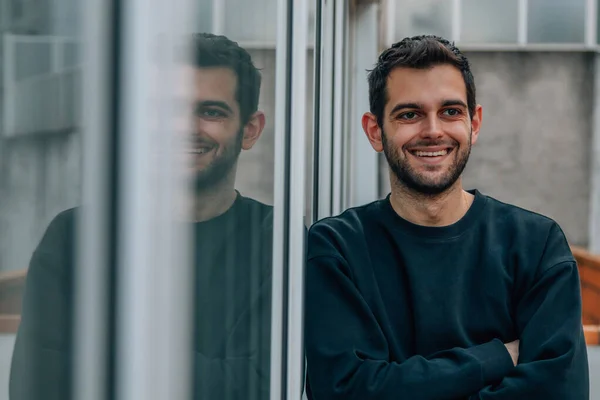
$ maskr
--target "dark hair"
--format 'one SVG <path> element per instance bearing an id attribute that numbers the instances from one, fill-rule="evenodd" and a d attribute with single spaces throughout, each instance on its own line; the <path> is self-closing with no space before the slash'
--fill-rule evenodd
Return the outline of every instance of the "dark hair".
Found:
<path id="1" fill-rule="evenodd" d="M 422 35 L 403 39 L 381 53 L 373 70 L 369 71 L 368 77 L 370 110 L 376 117 L 379 125 L 383 127 L 383 117 L 385 105 L 388 101 L 387 82 L 388 77 L 392 70 L 398 67 L 404 67 L 420 69 L 424 69 L 443 64 L 453 65 L 461 71 L 466 87 L 468 112 L 473 119 L 476 103 L 476 91 L 474 79 L 468 60 L 454 44 L 443 38 L 432 35 Z"/>
<path id="2" fill-rule="evenodd" d="M 257 111 L 259 99 L 261 82 L 261 75 L 258 69 L 254 65 L 249 53 L 235 42 L 222 35 L 216 35 L 208 33 L 198 33 L 193 35 L 193 65 L 199 68 L 212 67 L 221 67 L 228 68 L 234 71 L 237 76 L 237 81 L 236 98 L 239 103 L 242 123 L 245 124 L 253 113 Z"/>

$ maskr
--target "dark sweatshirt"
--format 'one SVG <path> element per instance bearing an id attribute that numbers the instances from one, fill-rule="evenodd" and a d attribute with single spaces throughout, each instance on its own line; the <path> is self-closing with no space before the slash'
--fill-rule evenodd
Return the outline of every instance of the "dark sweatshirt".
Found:
<path id="1" fill-rule="evenodd" d="M 195 305 L 194 366 L 193 399 L 233 399 L 268 400 L 269 395 L 272 225 L 272 207 L 239 195 L 233 206 L 225 213 L 209 221 L 194 224 L 195 240 L 195 272 L 196 278 Z M 12 361 L 10 381 L 10 400 L 68 400 L 72 398 L 69 391 L 72 382 L 74 278 L 77 269 L 74 260 L 76 222 L 79 209 L 71 209 L 60 214 L 52 221 L 32 257 L 28 273 L 23 305 L 22 321 L 17 336 Z"/>
<path id="2" fill-rule="evenodd" d="M 501 202 L 471 190 L 476 198 L 465 216 L 453 225 L 442 227 L 426 227 L 413 224 L 396 215 L 388 198 L 348 210 L 342 214 L 316 223 L 309 232 L 306 280 L 305 340 L 307 361 L 308 397 L 316 400 L 383 399 L 512 399 L 589 399 L 589 379 L 586 346 L 581 323 L 581 302 L 578 269 L 562 230 L 549 218 Z M 520 339 L 519 366 L 514 366 L 504 344 Z"/>

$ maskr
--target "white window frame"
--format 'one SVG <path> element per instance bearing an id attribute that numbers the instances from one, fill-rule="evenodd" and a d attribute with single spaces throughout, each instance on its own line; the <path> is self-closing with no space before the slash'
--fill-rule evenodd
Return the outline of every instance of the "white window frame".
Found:
<path id="1" fill-rule="evenodd" d="M 81 63 L 69 66 L 64 64 L 64 47 L 68 44 L 79 44 L 79 40 L 67 37 L 34 35 L 23 35 L 3 33 L 2 57 L 4 66 L 2 77 L 2 104 L 3 110 L 2 133 L 6 137 L 71 131 L 77 129 L 80 123 L 80 116 L 81 110 L 76 100 L 80 94 L 78 90 L 82 70 Z M 39 43 L 49 44 L 51 49 L 51 56 L 50 69 L 37 75 L 17 80 L 16 73 L 16 53 L 18 46 Z M 25 102 L 33 104 L 41 98 L 46 100 L 45 105 L 51 105 L 54 111 L 48 112 L 47 108 L 44 112 L 48 119 L 42 118 L 38 119 L 26 117 L 18 113 L 19 102 L 25 97 Z M 66 106 L 73 104 L 73 110 Z M 30 96 L 32 101 L 26 101 Z"/>
<path id="2" fill-rule="evenodd" d="M 518 39 L 516 43 L 497 43 L 493 42 L 485 43 L 461 43 L 461 32 L 462 22 L 461 13 L 463 0 L 452 0 L 451 28 L 452 36 L 450 39 L 456 42 L 461 49 L 467 51 L 526 51 L 530 52 L 537 51 L 573 51 L 577 52 L 584 51 L 591 51 L 600 52 L 600 44 L 597 40 L 597 18 L 598 0 L 586 0 L 584 39 L 583 43 L 530 43 L 527 38 L 528 24 L 528 0 L 518 0 Z M 394 38 L 394 20 L 396 4 L 398 0 L 385 0 L 388 12 L 386 13 L 385 30 L 386 45 L 389 46 L 401 38 Z"/>

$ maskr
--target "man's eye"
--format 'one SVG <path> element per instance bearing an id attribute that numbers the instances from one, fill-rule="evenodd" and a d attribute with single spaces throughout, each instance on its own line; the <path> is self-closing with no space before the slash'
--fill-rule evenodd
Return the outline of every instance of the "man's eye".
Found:
<path id="1" fill-rule="evenodd" d="M 416 118 L 417 114 L 414 112 L 407 112 L 400 115 L 399 116 L 400 119 L 409 120 Z"/>
<path id="2" fill-rule="evenodd" d="M 203 109 L 197 111 L 196 115 L 200 117 L 215 118 L 221 118 L 225 116 L 225 113 L 215 109 Z"/>
<path id="3" fill-rule="evenodd" d="M 444 110 L 444 114 L 448 115 L 449 116 L 455 116 L 460 115 L 461 111 L 457 109 L 451 109 L 453 108 Z"/>

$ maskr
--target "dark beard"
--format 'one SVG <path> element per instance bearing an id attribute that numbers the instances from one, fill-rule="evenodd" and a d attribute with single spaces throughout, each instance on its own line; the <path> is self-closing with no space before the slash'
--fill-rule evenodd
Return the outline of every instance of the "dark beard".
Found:
<path id="1" fill-rule="evenodd" d="M 227 176 L 236 163 L 240 154 L 242 149 L 243 133 L 243 128 L 237 135 L 234 143 L 228 144 L 223 153 L 202 171 L 197 173 L 195 179 L 195 187 L 196 191 L 206 191 L 218 184 Z"/>
<path id="2" fill-rule="evenodd" d="M 391 170 L 399 181 L 408 189 L 412 192 L 428 196 L 436 196 L 443 193 L 453 186 L 455 182 L 459 179 L 468 161 L 471 150 L 471 131 L 469 134 L 468 146 L 465 152 L 458 146 L 454 147 L 453 153 L 454 161 L 447 173 L 438 182 L 431 182 L 425 179 L 414 171 L 406 158 L 401 159 L 398 152 L 403 150 L 392 149 L 387 141 L 385 132 L 382 131 L 382 142 L 386 158 Z"/>

